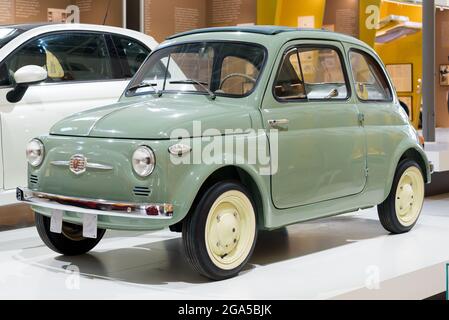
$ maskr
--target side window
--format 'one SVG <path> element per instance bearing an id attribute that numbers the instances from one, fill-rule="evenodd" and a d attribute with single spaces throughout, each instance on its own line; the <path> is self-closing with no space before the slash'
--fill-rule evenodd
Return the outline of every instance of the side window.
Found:
<path id="1" fill-rule="evenodd" d="M 6 71 L 10 77 L 10 82 L 12 82 L 12 75 L 20 68 L 27 65 L 37 65 L 45 68 L 48 72 L 48 76 L 47 83 L 74 81 L 84 81 L 105 80 L 112 79 L 113 75 L 109 53 L 104 37 L 100 34 L 78 33 L 63 33 L 59 34 L 48 35 L 29 42 L 22 47 L 7 58 L 5 64 Z"/>
<path id="2" fill-rule="evenodd" d="M 1 63 L 0 66 L 0 87 L 4 86 L 8 86 L 11 85 L 11 76 L 9 73 L 5 63 Z"/>
<path id="3" fill-rule="evenodd" d="M 307 97 L 309 100 L 320 99 L 346 99 L 348 96 L 348 90 L 340 57 L 336 50 L 331 48 L 299 48 L 299 55 L 300 63 L 304 79 L 304 85 Z"/>
<path id="4" fill-rule="evenodd" d="M 368 54 L 357 51 L 350 51 L 350 60 L 352 72 L 355 83 L 356 91 L 359 99 L 366 101 L 390 101 L 392 98 L 392 93 L 385 75 L 378 63 Z"/>
<path id="5" fill-rule="evenodd" d="M 151 51 L 146 47 L 139 43 L 135 40 L 129 38 L 116 35 L 113 35 L 114 44 L 117 49 L 121 64 L 124 78 L 132 78 L 137 71 L 150 53 Z"/>
<path id="6" fill-rule="evenodd" d="M 295 99 L 302 99 L 306 98 L 303 79 L 300 68 L 299 61 L 298 51 L 295 49 L 285 55 L 280 68 L 278 72 L 274 87 L 274 92 L 276 97 L 282 100 Z"/>
<path id="7" fill-rule="evenodd" d="M 313 48 L 307 47 L 293 50 L 286 54 L 279 70 L 275 84 L 275 96 L 285 100 L 292 99 L 324 100 L 347 99 L 349 91 L 341 61 L 340 56 L 336 50 L 331 48 Z"/>

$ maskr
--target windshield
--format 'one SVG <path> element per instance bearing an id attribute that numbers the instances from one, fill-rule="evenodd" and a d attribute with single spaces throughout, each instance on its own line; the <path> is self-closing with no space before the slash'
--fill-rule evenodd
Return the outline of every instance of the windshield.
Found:
<path id="1" fill-rule="evenodd" d="M 14 28 L 10 28 L 4 27 L 6 28 L 0 28 L 0 49 L 23 32 L 19 30 Z"/>
<path id="2" fill-rule="evenodd" d="M 127 89 L 127 96 L 168 92 L 179 92 L 202 93 L 213 96 L 217 95 L 237 97 L 245 96 L 251 93 L 254 89 L 262 70 L 265 59 L 265 49 L 259 45 L 235 42 L 196 42 L 171 46 L 155 51 L 136 75 Z"/>

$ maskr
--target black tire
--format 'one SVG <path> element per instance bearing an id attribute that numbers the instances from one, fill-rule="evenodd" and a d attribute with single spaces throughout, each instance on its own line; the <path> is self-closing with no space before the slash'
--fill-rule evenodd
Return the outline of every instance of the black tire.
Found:
<path id="1" fill-rule="evenodd" d="M 417 168 L 421 174 L 421 177 L 423 177 L 422 171 L 419 165 L 414 160 L 406 159 L 399 163 L 395 175 L 390 193 L 386 200 L 382 204 L 378 205 L 378 213 L 380 221 L 383 227 L 388 231 L 394 234 L 400 234 L 405 233 L 411 230 L 415 225 L 419 217 L 420 212 L 414 222 L 410 225 L 404 225 L 398 218 L 396 212 L 396 200 L 397 196 L 396 193 L 398 186 L 400 180 L 405 171 L 411 167 Z M 421 204 L 421 210 L 422 208 L 422 202 Z"/>
<path id="2" fill-rule="evenodd" d="M 64 234 L 64 232 L 60 234 L 51 232 L 50 229 L 50 218 L 35 212 L 35 222 L 38 233 L 40 237 L 47 247 L 54 251 L 63 255 L 74 256 L 84 254 L 90 251 L 97 245 L 104 235 L 106 230 L 102 229 L 97 229 L 97 239 L 85 238 L 84 237 L 77 235 L 77 240 L 71 239 Z M 82 226 L 71 224 L 63 221 L 63 229 L 76 231 L 76 233 L 82 232 Z"/>
<path id="3" fill-rule="evenodd" d="M 186 256 L 188 261 L 195 270 L 202 275 L 212 280 L 224 280 L 238 275 L 250 258 L 254 250 L 257 237 L 257 219 L 256 208 L 253 200 L 248 192 L 240 183 L 231 181 L 221 182 L 214 185 L 205 192 L 201 197 L 198 203 L 192 212 L 188 215 L 184 221 L 182 230 L 183 234 L 183 242 Z M 206 223 L 210 209 L 216 200 L 225 192 L 234 190 L 241 192 L 250 200 L 254 213 L 254 219 L 255 223 L 254 230 L 254 239 L 252 239 L 252 245 L 248 255 L 242 263 L 233 269 L 227 270 L 217 267 L 210 257 L 207 250 L 205 233 Z"/>

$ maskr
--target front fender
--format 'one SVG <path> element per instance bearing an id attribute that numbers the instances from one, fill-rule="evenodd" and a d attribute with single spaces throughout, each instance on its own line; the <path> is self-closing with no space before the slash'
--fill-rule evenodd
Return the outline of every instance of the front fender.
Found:
<path id="1" fill-rule="evenodd" d="M 198 193 L 205 182 L 210 177 L 217 171 L 226 167 L 233 167 L 242 171 L 252 180 L 254 186 L 261 196 L 263 209 L 263 213 L 268 212 L 271 200 L 269 188 L 270 175 L 260 175 L 264 171 L 259 164 L 250 164 L 246 156 L 246 151 L 243 156 L 234 152 L 225 151 L 223 152 L 215 153 L 208 163 L 195 163 L 175 164 L 170 161 L 168 165 L 168 181 L 169 188 L 167 188 L 169 193 L 168 198 L 170 202 L 174 204 L 175 217 L 173 222 L 176 223 L 182 220 L 188 213 Z M 249 140 L 256 138 L 243 135 L 236 139 L 243 139 L 244 144 L 248 145 Z M 228 161 L 233 158 L 233 161 Z"/>

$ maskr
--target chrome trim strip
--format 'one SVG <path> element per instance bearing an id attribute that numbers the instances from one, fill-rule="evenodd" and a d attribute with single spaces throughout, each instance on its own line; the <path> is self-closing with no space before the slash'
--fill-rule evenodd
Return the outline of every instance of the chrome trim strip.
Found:
<path id="1" fill-rule="evenodd" d="M 91 163 L 87 162 L 86 167 L 87 168 L 103 170 L 113 170 L 113 167 L 108 165 L 105 165 L 97 163 Z M 70 165 L 70 161 L 52 161 L 50 162 L 52 165 L 59 166 L 65 166 L 69 167 Z"/>
<path id="2" fill-rule="evenodd" d="M 164 220 L 168 220 L 172 218 L 173 212 L 173 207 L 171 204 L 153 203 L 130 203 L 111 201 L 100 199 L 90 199 L 71 197 L 34 191 L 26 188 L 16 188 L 16 197 L 18 201 L 34 206 L 39 207 L 77 213 L 83 213 L 108 216 L 143 219 Z M 78 202 L 80 205 L 84 202 L 93 205 L 103 206 L 103 208 L 96 209 L 92 209 L 85 207 L 66 204 L 62 204 L 59 202 Z M 156 209 L 159 211 L 158 215 L 147 215 L 147 209 Z M 110 206 L 116 206 L 124 210 L 111 210 Z M 109 210 L 105 208 L 109 206 Z"/>

